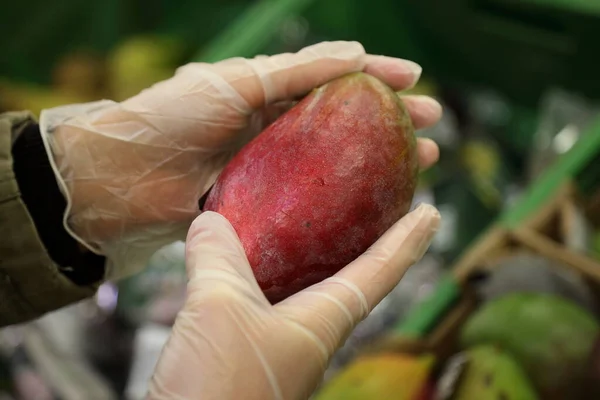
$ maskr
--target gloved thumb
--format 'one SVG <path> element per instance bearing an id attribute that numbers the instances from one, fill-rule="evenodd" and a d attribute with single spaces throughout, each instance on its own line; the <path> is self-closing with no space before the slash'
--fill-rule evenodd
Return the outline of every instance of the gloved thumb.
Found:
<path id="1" fill-rule="evenodd" d="M 253 274 L 243 247 L 236 232 L 227 219 L 218 213 L 207 211 L 196 218 L 189 229 L 186 242 L 186 267 L 189 280 L 188 289 L 193 289 L 189 286 L 197 282 L 218 280 L 223 283 L 251 285 L 252 290 L 260 291 Z"/>
<path id="2" fill-rule="evenodd" d="M 230 374 L 230 369 L 244 364 L 238 364 L 235 357 L 221 357 L 231 343 L 220 339 L 235 336 L 240 328 L 237 318 L 231 318 L 231 310 L 240 305 L 254 304 L 257 299 L 266 302 L 254 279 L 242 245 L 233 227 L 223 216 L 213 212 L 205 212 L 196 218 L 189 229 L 186 244 L 186 265 L 188 274 L 187 297 L 185 304 L 178 314 L 171 336 L 162 353 L 152 379 L 148 399 L 228 399 L 239 398 L 228 394 L 228 391 L 236 391 L 236 386 L 223 387 L 222 376 Z"/>

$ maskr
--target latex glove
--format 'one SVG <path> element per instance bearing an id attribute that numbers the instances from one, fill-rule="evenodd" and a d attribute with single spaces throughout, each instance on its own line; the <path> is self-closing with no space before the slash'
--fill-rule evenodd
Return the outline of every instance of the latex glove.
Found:
<path id="1" fill-rule="evenodd" d="M 309 47 L 295 54 L 282 54 L 270 57 L 261 56 L 251 60 L 236 58 L 213 64 L 193 63 L 179 69 L 174 77 L 158 84 L 121 103 L 106 101 L 47 110 L 42 113 L 40 124 L 44 140 L 60 185 L 68 203 L 64 223 L 70 234 L 91 250 L 108 256 L 107 278 L 122 277 L 138 271 L 155 251 L 166 244 L 183 238 L 192 220 L 199 214 L 198 201 L 214 182 L 221 169 L 235 153 L 279 114 L 279 107 L 266 107 L 282 100 L 291 100 L 332 79 L 352 71 L 364 70 L 384 80 L 398 91 L 412 86 L 420 75 L 420 67 L 409 61 L 366 55 L 362 46 L 354 42 L 328 42 Z M 405 101 L 417 129 L 435 123 L 441 115 L 441 107 L 432 99 L 421 97 L 406 97 Z M 422 142 L 420 147 L 421 157 L 431 160 L 437 158 L 437 147 L 431 142 Z"/>
<path id="2" fill-rule="evenodd" d="M 177 318 L 172 335 L 164 348 L 151 382 L 149 394 L 150 399 L 291 400 L 308 398 L 320 381 L 331 357 L 353 329 L 397 284 L 407 269 L 422 257 L 439 225 L 439 214 L 433 206 L 423 205 L 399 221 L 360 257 L 333 276 L 273 306 L 265 298 L 258 286 L 235 231 L 223 216 L 209 211 L 197 218 L 189 231 L 186 248 L 187 268 L 189 280 L 187 302 Z"/>

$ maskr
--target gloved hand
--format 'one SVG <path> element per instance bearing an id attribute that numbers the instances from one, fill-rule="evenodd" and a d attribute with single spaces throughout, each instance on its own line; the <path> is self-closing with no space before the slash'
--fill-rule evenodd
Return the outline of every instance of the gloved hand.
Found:
<path id="1" fill-rule="evenodd" d="M 334 78 L 349 72 L 363 70 L 384 80 L 398 91 L 407 88 L 417 82 L 421 69 L 412 62 L 379 56 L 366 55 L 362 46 L 354 42 L 332 42 L 318 44 L 304 49 L 298 53 L 248 59 L 235 58 L 213 64 L 193 63 L 182 67 L 173 78 L 160 83 L 121 103 L 106 101 L 47 110 L 42 113 L 40 123 L 42 134 L 61 188 L 68 202 L 64 223 L 69 233 L 92 251 L 106 255 L 108 260 L 107 278 L 122 277 L 138 271 L 155 251 L 167 243 L 183 238 L 192 220 L 199 214 L 198 201 L 214 182 L 218 174 L 231 157 L 294 99 Z M 441 107 L 433 99 L 422 97 L 405 97 L 405 102 L 417 129 L 436 123 L 441 114 Z M 420 155 L 431 162 L 437 157 L 437 147 L 429 140 L 420 143 Z"/>
<path id="2" fill-rule="evenodd" d="M 175 323 L 173 332 L 162 353 L 150 385 L 149 399 L 210 400 L 288 400 L 307 399 L 319 383 L 331 357 L 353 329 L 397 284 L 407 269 L 422 257 L 439 225 L 439 214 L 433 206 L 422 205 L 395 224 L 365 253 L 334 276 L 308 288 L 273 306 L 265 298 L 257 284 L 236 233 L 226 219 L 217 213 L 207 212 L 197 218 L 190 229 L 186 245 L 186 256 L 189 281 L 187 289 L 188 298 Z"/>

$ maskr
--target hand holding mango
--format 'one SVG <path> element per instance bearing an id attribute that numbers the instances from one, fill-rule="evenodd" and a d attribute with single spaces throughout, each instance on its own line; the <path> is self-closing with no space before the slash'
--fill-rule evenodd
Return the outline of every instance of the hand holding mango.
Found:
<path id="1" fill-rule="evenodd" d="M 110 278 L 137 272 L 155 250 L 187 233 L 188 297 L 155 373 L 150 398 L 257 399 L 306 399 L 320 380 L 330 357 L 354 326 L 396 285 L 408 267 L 421 257 L 439 223 L 439 214 L 432 206 L 423 206 L 397 221 L 408 211 L 417 163 L 424 169 L 436 161 L 439 152 L 433 141 L 421 140 L 415 145 L 408 117 L 416 130 L 433 124 L 440 118 L 441 106 L 428 97 L 404 96 L 401 104 L 393 93 L 415 85 L 421 70 L 414 62 L 366 54 L 359 43 L 337 42 L 316 44 L 297 53 L 247 59 L 230 59 L 214 64 L 189 64 L 172 77 L 121 103 L 107 101 L 46 111 L 42 114 L 41 128 L 55 165 L 55 172 L 69 203 L 65 223 L 72 235 L 88 248 L 108 256 Z M 292 228 L 291 222 L 283 226 L 286 234 L 307 232 L 307 220 L 326 245 L 322 253 L 312 247 L 305 250 L 313 257 L 331 258 L 326 262 L 306 262 L 299 267 L 297 285 L 289 277 L 296 270 L 293 257 L 284 258 L 289 269 L 279 276 L 269 269 L 268 280 L 282 291 L 272 295 L 279 300 L 315 282 L 315 284 L 272 306 L 256 281 L 244 247 L 239 238 L 234 215 L 224 211 L 236 226 L 215 212 L 199 213 L 198 200 L 208 191 L 230 159 L 295 99 L 341 76 L 361 71 L 375 78 L 359 78 L 360 95 L 347 97 L 360 102 L 334 111 L 351 115 L 348 120 L 365 125 L 354 131 L 330 126 L 329 150 L 324 140 L 314 147 L 320 154 L 300 163 L 305 169 L 313 165 L 320 173 L 307 176 L 331 182 L 336 166 L 345 169 L 331 192 L 312 190 L 312 197 L 320 193 L 330 204 Z M 291 174 L 274 185 L 291 188 L 300 176 Z M 316 121 L 303 117 L 308 133 L 317 135 Z M 266 189 L 264 183 L 246 181 L 244 190 Z M 394 106 L 397 119 L 373 111 Z M 348 162 L 336 163 L 342 156 L 351 158 L 354 150 L 356 175 Z M 336 132 L 347 142 L 335 148 L 330 141 Z M 357 230 L 355 243 L 347 247 L 350 236 L 351 224 Z M 296 156 L 307 157 L 311 146 L 303 146 Z M 288 132 L 288 144 L 297 142 L 296 133 Z M 370 92 L 373 105 L 358 99 Z M 336 233 L 340 234 L 340 249 L 335 249 Z M 305 246 L 312 246 L 319 241 L 304 240 Z M 340 214 L 347 221 L 335 225 Z M 258 201 L 251 207 L 266 210 Z M 340 114 L 331 121 L 343 122 Z M 277 195 L 266 192 L 272 201 Z"/>

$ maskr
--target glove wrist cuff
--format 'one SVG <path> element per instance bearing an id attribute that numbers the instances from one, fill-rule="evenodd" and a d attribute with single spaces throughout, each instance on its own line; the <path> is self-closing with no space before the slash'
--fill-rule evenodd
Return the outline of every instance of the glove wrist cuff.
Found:
<path id="1" fill-rule="evenodd" d="M 73 230 L 68 224 L 68 220 L 72 207 L 72 199 L 67 187 L 66 183 L 63 178 L 56 163 L 52 143 L 53 139 L 52 136 L 54 128 L 58 125 L 56 121 L 51 120 L 47 111 L 43 110 L 40 117 L 40 132 L 49 162 L 57 182 L 58 186 L 66 201 L 66 205 L 63 217 L 63 226 L 70 236 L 72 237 L 84 247 L 91 252 L 96 254 L 100 254 L 100 251 L 94 246 L 86 241 Z M 56 118 L 54 112 L 52 117 Z"/>

